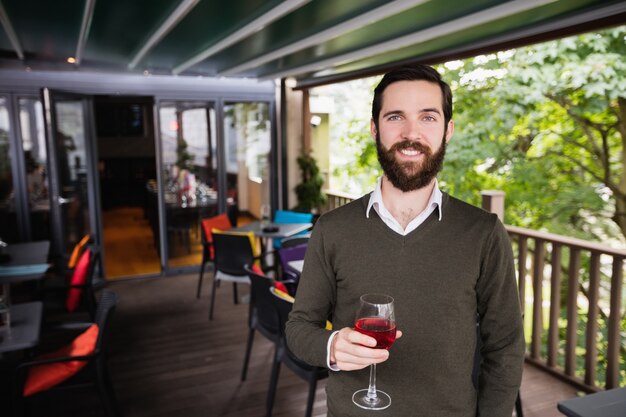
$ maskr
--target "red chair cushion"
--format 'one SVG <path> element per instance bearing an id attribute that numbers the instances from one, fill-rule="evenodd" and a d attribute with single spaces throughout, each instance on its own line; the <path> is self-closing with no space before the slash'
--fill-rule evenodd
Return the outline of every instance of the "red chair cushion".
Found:
<path id="1" fill-rule="evenodd" d="M 87 249 L 82 254 L 75 268 L 70 281 L 70 285 L 85 285 L 87 278 L 91 254 L 91 250 Z M 78 307 L 82 292 L 82 288 L 69 288 L 66 300 L 66 308 L 68 312 L 74 312 Z"/>
<path id="2" fill-rule="evenodd" d="M 74 375 L 88 363 L 82 360 L 38 365 L 29 369 L 24 387 L 23 394 L 26 397 L 51 388 L 61 383 Z M 83 356 L 92 354 L 95 350 L 97 340 L 99 332 L 99 328 L 97 324 L 92 324 L 89 328 L 74 339 L 72 343 L 54 352 L 39 356 L 34 360 L 43 359 L 49 359 L 70 356 Z"/>
<path id="3" fill-rule="evenodd" d="M 201 220 L 201 224 L 206 238 L 209 243 L 213 243 L 212 228 L 218 229 L 223 231 L 231 229 L 232 225 L 226 213 L 224 213 L 219 215 Z M 210 259 L 214 259 L 214 249 L 212 245 L 210 245 Z"/>
<path id="4" fill-rule="evenodd" d="M 260 266 L 255 263 L 251 266 L 251 270 L 255 273 L 262 276 L 265 276 L 265 274 L 261 268 Z"/>
<path id="5" fill-rule="evenodd" d="M 276 289 L 286 294 L 289 294 L 289 292 L 287 288 L 282 282 L 278 281 L 274 281 L 273 284 Z"/>

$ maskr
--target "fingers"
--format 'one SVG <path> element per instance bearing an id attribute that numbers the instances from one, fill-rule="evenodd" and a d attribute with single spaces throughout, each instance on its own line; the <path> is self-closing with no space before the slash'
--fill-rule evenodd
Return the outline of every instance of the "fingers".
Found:
<path id="1" fill-rule="evenodd" d="M 398 330 L 396 330 L 396 340 L 402 337 L 402 331 Z"/>
<path id="2" fill-rule="evenodd" d="M 372 347 L 376 346 L 376 341 L 374 338 L 367 336 L 349 328 L 343 328 L 335 337 L 331 346 L 331 360 L 342 370 L 355 370 L 365 368 L 371 364 L 384 362 L 389 356 L 389 352 L 384 349 L 373 349 Z"/>

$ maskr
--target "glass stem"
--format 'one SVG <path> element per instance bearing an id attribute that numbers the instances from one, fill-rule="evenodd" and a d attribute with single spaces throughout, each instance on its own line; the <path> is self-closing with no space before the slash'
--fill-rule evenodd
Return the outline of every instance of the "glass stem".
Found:
<path id="1" fill-rule="evenodd" d="M 372 401 L 377 399 L 376 388 L 376 364 L 372 364 L 371 366 L 370 364 L 370 376 L 368 390 L 366 397 L 369 399 L 367 400 L 372 400 Z"/>

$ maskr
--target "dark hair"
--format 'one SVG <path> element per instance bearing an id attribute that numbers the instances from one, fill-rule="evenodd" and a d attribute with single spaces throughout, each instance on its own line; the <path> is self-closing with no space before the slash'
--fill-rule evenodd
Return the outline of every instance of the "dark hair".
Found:
<path id="1" fill-rule="evenodd" d="M 444 120 L 446 125 L 451 120 L 453 111 L 452 100 L 452 93 L 448 84 L 443 81 L 439 73 L 433 68 L 429 66 L 420 64 L 399 67 L 386 73 L 374 91 L 374 96 L 372 104 L 372 117 L 377 128 L 378 126 L 378 119 L 382 105 L 382 96 L 385 89 L 391 84 L 400 81 L 417 81 L 421 80 L 431 82 L 437 84 L 440 88 L 442 92 L 442 106 L 444 114 Z"/>

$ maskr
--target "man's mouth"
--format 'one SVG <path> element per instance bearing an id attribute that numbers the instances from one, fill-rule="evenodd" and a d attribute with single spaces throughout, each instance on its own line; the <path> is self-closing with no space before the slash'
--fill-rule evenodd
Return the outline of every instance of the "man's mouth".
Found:
<path id="1" fill-rule="evenodd" d="M 423 152 L 410 148 L 406 148 L 398 150 L 400 153 L 407 156 L 416 156 Z"/>

